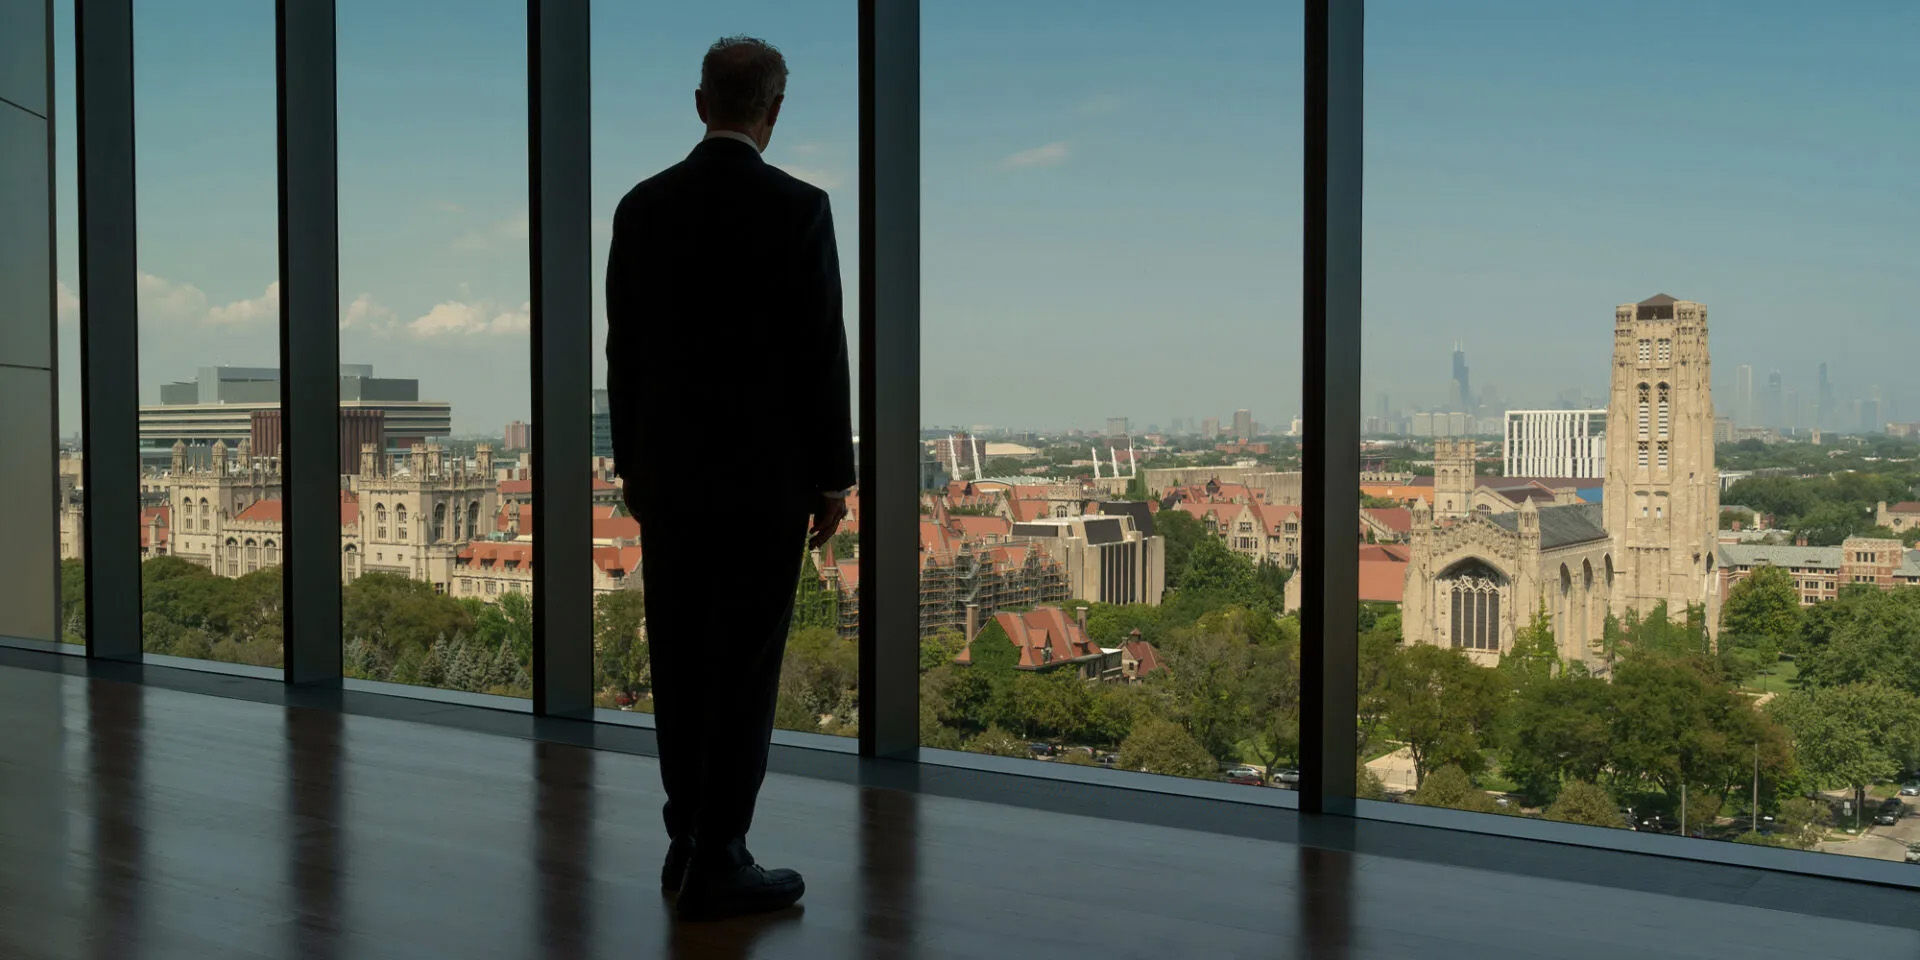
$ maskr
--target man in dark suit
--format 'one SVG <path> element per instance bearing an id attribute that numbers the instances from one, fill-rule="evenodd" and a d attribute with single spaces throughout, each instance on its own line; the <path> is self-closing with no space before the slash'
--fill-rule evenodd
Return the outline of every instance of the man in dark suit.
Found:
<path id="1" fill-rule="evenodd" d="M 762 161 L 783 102 L 787 70 L 780 52 L 762 40 L 730 36 L 707 51 L 694 104 L 707 133 L 686 159 L 638 184 L 618 204 L 606 277 L 608 385 L 616 465 L 628 505 L 640 522 L 655 716 L 670 843 L 661 885 L 679 891 L 678 912 L 685 919 L 713 918 L 786 908 L 805 892 L 798 873 L 757 867 L 744 842 L 765 770 L 779 675 L 805 542 L 816 548 L 831 538 L 845 514 L 845 498 L 855 482 L 847 353 L 837 250 L 827 195 Z"/>

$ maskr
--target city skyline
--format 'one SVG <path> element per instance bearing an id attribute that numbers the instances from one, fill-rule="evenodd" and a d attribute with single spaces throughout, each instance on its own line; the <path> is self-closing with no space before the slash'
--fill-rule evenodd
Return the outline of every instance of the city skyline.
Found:
<path id="1" fill-rule="evenodd" d="M 1369 6 L 1364 396 L 1390 388 L 1409 407 L 1445 385 L 1448 344 L 1467 339 L 1478 381 L 1498 383 L 1512 406 L 1540 406 L 1570 383 L 1597 391 L 1605 375 L 1582 359 L 1605 349 L 1610 305 L 1658 291 L 1714 304 L 1718 364 L 1780 372 L 1808 409 L 1821 397 L 1816 367 L 1831 362 L 1836 427 L 1858 426 L 1853 400 L 1884 415 L 1920 408 L 1899 367 L 1918 336 L 1904 313 L 1918 291 L 1898 259 L 1920 207 L 1903 180 L 1918 146 L 1897 91 L 1876 81 L 1898 67 L 1920 11 L 1857 7 L 1808 26 L 1786 3 L 1752 3 L 1736 25 L 1714 12 L 1631 3 L 1604 13 L 1485 0 L 1438 9 L 1397 1 Z M 1096 18 L 1085 3 L 1035 10 L 993 3 L 926 10 L 923 68 L 923 344 L 925 421 L 1097 425 L 1118 414 L 1135 420 L 1299 409 L 1299 10 L 1233 2 L 1201 16 L 1145 4 Z M 343 354 L 374 358 L 453 404 L 459 433 L 531 417 L 526 366 L 525 6 L 475 3 L 339 4 Z M 276 357 L 272 9 L 230 0 L 217 6 L 141 4 L 136 14 L 143 389 L 188 363 L 264 364 Z M 767 159 L 828 189 L 835 201 L 853 332 L 857 163 L 852 10 L 768 3 L 720 9 L 596 10 L 594 90 L 596 297 L 610 208 L 630 182 L 680 157 L 699 134 L 688 105 L 702 47 L 720 34 L 750 28 L 782 45 L 793 68 L 791 100 Z M 78 427 L 71 0 L 55 8 L 63 434 Z M 1686 59 L 1684 69 L 1624 69 L 1616 51 L 1642 45 L 1649 26 Z M 1835 342 L 1875 341 L 1881 349 L 1822 357 L 1802 341 L 1813 317 Z M 1104 391 L 1058 374 L 1065 356 L 1127 388 Z M 1649 149 L 1593 150 L 1593 145 L 1652 140 Z"/>

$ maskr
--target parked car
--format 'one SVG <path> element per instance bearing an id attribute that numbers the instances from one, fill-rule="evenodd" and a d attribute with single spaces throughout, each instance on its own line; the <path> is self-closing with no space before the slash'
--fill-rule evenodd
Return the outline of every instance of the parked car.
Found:
<path id="1" fill-rule="evenodd" d="M 1295 768 L 1283 768 L 1274 773 L 1272 780 L 1273 786 L 1289 789 L 1297 789 L 1300 779 L 1300 771 Z"/>
<path id="2" fill-rule="evenodd" d="M 1238 765 L 1227 770 L 1224 775 L 1227 779 L 1234 780 L 1248 778 L 1263 781 L 1264 777 L 1259 770 L 1251 766 L 1245 765 Z"/>
<path id="3" fill-rule="evenodd" d="M 1897 825 L 1904 812 L 1904 805 L 1898 797 L 1889 797 L 1882 804 L 1874 816 L 1874 824 L 1886 826 Z"/>
<path id="4" fill-rule="evenodd" d="M 1229 776 L 1228 782 L 1241 785 L 1260 786 L 1264 786 L 1264 780 L 1257 775 L 1252 775 L 1248 776 Z"/>
<path id="5" fill-rule="evenodd" d="M 1107 767 L 1113 767 L 1117 762 L 1117 754 L 1111 753 L 1099 753 L 1094 756 L 1094 759 L 1097 764 Z"/>
<path id="6" fill-rule="evenodd" d="M 1909 863 L 1920 864 L 1920 843 L 1910 843 L 1905 854 L 1905 862 Z"/>
<path id="7" fill-rule="evenodd" d="M 1053 748 L 1050 744 L 1043 742 L 1031 742 L 1029 745 L 1031 755 L 1036 758 L 1045 758 L 1051 756 L 1053 752 Z"/>
<path id="8" fill-rule="evenodd" d="M 1920 796 L 1920 780 L 1911 780 L 1901 785 L 1900 794 L 1904 796 Z"/>

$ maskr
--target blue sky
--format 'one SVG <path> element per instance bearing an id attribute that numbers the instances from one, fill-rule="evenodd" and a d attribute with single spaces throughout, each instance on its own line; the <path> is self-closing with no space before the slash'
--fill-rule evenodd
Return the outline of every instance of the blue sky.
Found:
<path id="1" fill-rule="evenodd" d="M 1900 384 L 1915 344 L 1916 159 L 1920 88 L 1907 64 L 1920 10 L 1891 1 L 1829 4 L 1821 21 L 1780 2 L 1574 5 L 1489 0 L 1369 3 L 1365 326 L 1367 406 L 1438 403 L 1455 339 L 1466 341 L 1475 382 L 1521 404 L 1604 388 L 1612 306 L 1663 291 L 1710 305 L 1719 384 L 1741 363 L 1776 370 L 1810 402 L 1817 363 L 1830 361 L 1841 398 L 1880 386 L 1906 417 L 1920 419 L 1920 396 Z M 1111 0 L 934 2 L 923 3 L 923 420 L 933 423 L 1096 427 L 1112 414 L 1143 424 L 1250 409 L 1277 425 L 1298 410 L 1301 37 L 1297 6 L 1234 0 L 1196 6 Z M 342 358 L 421 380 L 424 395 L 454 403 L 457 431 L 490 431 L 527 414 L 525 4 L 514 0 L 339 0 Z M 276 355 L 272 5 L 264 0 L 142 0 L 135 17 L 143 392 L 205 363 L 270 364 Z M 833 195 L 850 293 L 857 245 L 854 2 L 610 3 L 595 4 L 593 182 L 598 260 L 613 206 L 629 184 L 682 157 L 700 134 L 690 101 L 704 45 L 725 32 L 756 32 L 783 46 L 792 70 L 788 103 L 767 158 Z M 71 0 L 59 0 L 60 280 L 77 289 L 72 166 Z M 77 337 L 66 296 L 61 339 L 70 372 Z M 64 428 L 78 423 L 77 376 L 67 374 Z"/>

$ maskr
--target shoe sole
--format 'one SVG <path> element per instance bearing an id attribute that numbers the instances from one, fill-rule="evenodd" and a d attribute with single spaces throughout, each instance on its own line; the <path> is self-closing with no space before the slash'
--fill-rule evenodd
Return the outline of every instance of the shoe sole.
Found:
<path id="1" fill-rule="evenodd" d="M 805 894 L 804 882 L 799 882 L 790 890 L 783 890 L 777 893 L 771 891 L 740 898 L 705 902 L 697 896 L 690 900 L 683 894 L 675 905 L 678 919 L 690 921 L 711 921 L 779 911 L 795 905 Z"/>

